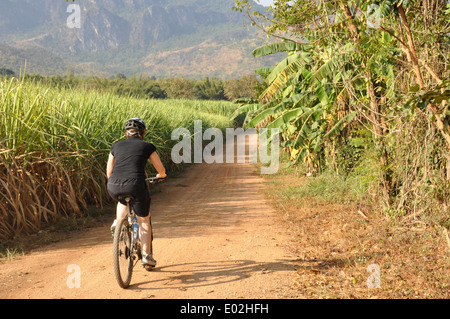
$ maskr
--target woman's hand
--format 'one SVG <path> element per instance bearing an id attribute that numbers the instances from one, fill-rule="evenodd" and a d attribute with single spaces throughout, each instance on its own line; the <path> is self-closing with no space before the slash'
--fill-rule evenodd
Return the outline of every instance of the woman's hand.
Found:
<path id="1" fill-rule="evenodd" d="M 156 177 L 160 179 L 165 179 L 167 176 L 165 173 L 163 174 L 157 174 Z M 160 180 L 159 182 L 161 182 Z"/>

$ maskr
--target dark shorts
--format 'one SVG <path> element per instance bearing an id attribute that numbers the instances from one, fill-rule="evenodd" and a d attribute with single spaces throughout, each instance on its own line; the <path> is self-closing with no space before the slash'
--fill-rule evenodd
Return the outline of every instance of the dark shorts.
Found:
<path id="1" fill-rule="evenodd" d="M 145 180 L 131 179 L 125 179 L 109 178 L 107 185 L 107 189 L 110 195 L 114 200 L 119 201 L 118 198 L 120 196 L 127 195 L 131 195 L 134 197 L 134 201 L 132 203 L 132 207 L 137 216 L 142 217 L 147 217 L 149 214 L 151 201 L 150 194 L 147 188 Z M 127 204 L 123 199 L 120 202 L 125 205 Z"/>

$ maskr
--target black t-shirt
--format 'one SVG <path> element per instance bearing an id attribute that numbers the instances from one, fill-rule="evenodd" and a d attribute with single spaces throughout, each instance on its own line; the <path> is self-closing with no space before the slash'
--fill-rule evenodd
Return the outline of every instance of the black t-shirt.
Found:
<path id="1" fill-rule="evenodd" d="M 136 137 L 131 137 L 127 139 L 113 144 L 111 148 L 111 153 L 114 157 L 114 165 L 111 177 L 118 179 L 141 179 L 146 177 L 145 170 L 146 163 L 152 153 L 156 151 L 156 147 L 151 143 L 145 142 Z"/>

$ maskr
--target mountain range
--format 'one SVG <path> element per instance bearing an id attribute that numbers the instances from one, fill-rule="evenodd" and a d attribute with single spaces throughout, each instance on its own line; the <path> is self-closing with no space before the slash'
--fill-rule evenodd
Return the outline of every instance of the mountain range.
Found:
<path id="1" fill-rule="evenodd" d="M 233 11 L 234 0 L 80 0 L 70 1 L 56 0 L 0 0 L 0 67 L 12 69 L 17 73 L 26 66 L 26 72 L 53 75 L 57 74 L 62 75 L 68 71 L 83 75 L 95 75 L 106 76 L 121 73 L 126 75 L 139 74 L 158 77 L 171 77 L 175 76 L 198 77 L 206 76 L 223 78 L 238 77 L 252 72 L 255 68 L 275 62 L 269 58 L 255 60 L 251 54 L 251 50 L 268 42 L 266 36 L 250 25 L 249 20 L 241 13 Z M 266 10 L 255 3 L 254 6 L 260 10 Z"/>

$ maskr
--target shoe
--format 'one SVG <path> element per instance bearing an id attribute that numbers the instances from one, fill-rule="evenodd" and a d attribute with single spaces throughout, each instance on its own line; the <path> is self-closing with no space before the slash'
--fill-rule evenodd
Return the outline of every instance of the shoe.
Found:
<path id="1" fill-rule="evenodd" d="M 116 227 L 117 221 L 118 220 L 114 220 L 112 225 L 111 226 L 111 232 L 113 239 L 114 237 L 114 232 Z"/>
<path id="2" fill-rule="evenodd" d="M 155 267 L 157 262 L 156 261 L 152 256 L 152 254 L 145 255 L 145 253 L 142 258 L 142 265 L 145 266 Z"/>

